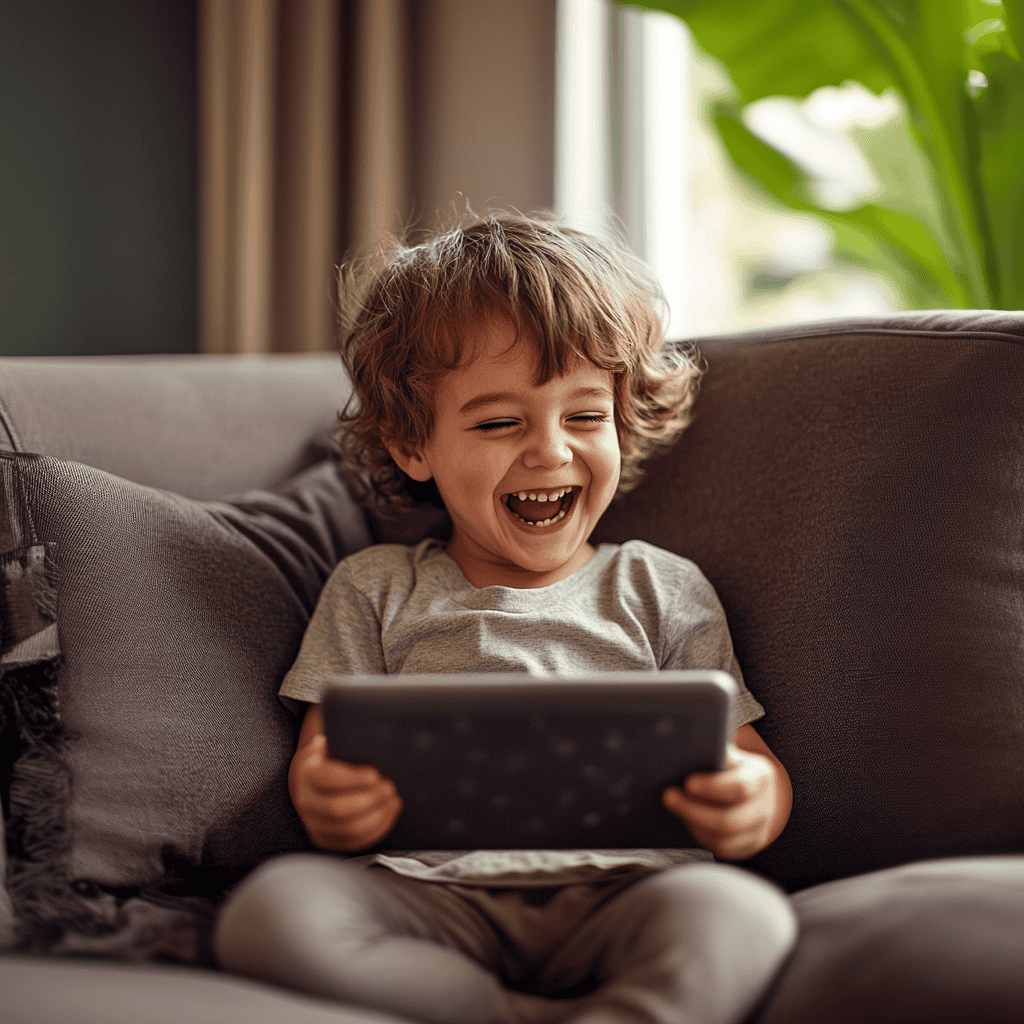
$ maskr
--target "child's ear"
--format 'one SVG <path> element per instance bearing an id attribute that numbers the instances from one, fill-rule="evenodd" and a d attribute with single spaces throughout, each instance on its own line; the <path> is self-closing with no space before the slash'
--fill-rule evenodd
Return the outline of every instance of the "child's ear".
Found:
<path id="1" fill-rule="evenodd" d="M 425 456 L 419 450 L 408 450 L 398 443 L 384 441 L 385 445 L 396 465 L 410 477 L 418 482 L 425 482 L 431 479 L 433 475 L 432 470 Z"/>

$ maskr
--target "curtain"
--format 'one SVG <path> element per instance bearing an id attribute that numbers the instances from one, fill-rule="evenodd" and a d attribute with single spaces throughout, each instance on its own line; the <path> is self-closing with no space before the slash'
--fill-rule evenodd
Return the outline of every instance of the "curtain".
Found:
<path id="1" fill-rule="evenodd" d="M 510 0 L 492 4 L 471 0 L 200 0 L 199 30 L 200 160 L 200 348 L 212 353 L 308 352 L 333 349 L 335 272 L 342 259 L 380 244 L 390 234 L 405 236 L 446 223 L 470 208 L 546 209 L 552 207 L 554 183 L 555 0 Z"/>
<path id="2" fill-rule="evenodd" d="M 207 352 L 315 351 L 327 347 L 330 331 L 329 272 L 336 231 L 335 191 L 338 51 L 338 0 L 204 0 L 200 6 L 200 296 L 202 347 Z"/>

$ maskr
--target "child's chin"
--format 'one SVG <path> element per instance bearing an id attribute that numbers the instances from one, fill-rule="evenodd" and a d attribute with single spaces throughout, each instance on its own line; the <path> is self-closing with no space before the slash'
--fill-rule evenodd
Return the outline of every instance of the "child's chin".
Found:
<path id="1" fill-rule="evenodd" d="M 527 557 L 561 561 L 570 556 L 580 544 L 574 541 L 576 531 L 566 528 L 562 522 L 551 527 L 543 528 L 523 527 L 517 531 L 517 537 L 521 539 L 526 551 L 530 553 Z"/>
<path id="2" fill-rule="evenodd" d="M 560 543 L 557 538 L 553 538 L 546 544 L 538 543 L 525 550 L 516 553 L 514 561 L 523 570 L 546 574 L 557 571 L 573 560 L 576 556 L 579 546 L 566 543 Z"/>

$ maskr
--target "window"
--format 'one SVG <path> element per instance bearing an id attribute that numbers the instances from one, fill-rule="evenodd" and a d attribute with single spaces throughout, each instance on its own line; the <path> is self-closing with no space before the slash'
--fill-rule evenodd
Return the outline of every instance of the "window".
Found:
<path id="1" fill-rule="evenodd" d="M 789 211 L 755 191 L 731 164 L 706 113 L 710 100 L 729 91 L 728 73 L 696 46 L 684 23 L 670 15 L 641 11 L 600 0 L 558 0 L 556 79 L 555 208 L 579 228 L 617 227 L 663 282 L 671 311 L 670 338 L 848 315 L 885 313 L 900 307 L 901 298 L 887 279 L 838 258 L 829 229 L 814 217 Z M 861 129 L 876 128 L 901 116 L 897 101 L 851 83 L 840 89 L 821 89 L 803 102 L 776 97 L 753 104 L 745 111 L 748 128 L 785 151 L 813 175 L 822 196 L 837 209 L 878 193 L 881 185 L 851 138 Z"/>

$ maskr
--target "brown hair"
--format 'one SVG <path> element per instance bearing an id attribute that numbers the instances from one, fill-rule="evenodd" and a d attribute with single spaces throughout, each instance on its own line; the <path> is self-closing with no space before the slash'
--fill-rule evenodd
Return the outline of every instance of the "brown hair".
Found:
<path id="1" fill-rule="evenodd" d="M 641 461 L 673 444 L 689 421 L 702 369 L 695 349 L 665 343 L 659 311 L 665 307 L 661 290 L 648 271 L 624 245 L 563 226 L 553 219 L 495 213 L 411 247 L 397 242 L 375 262 L 356 270 L 350 266 L 340 269 L 340 352 L 355 390 L 339 417 L 338 446 L 356 497 L 385 515 L 423 503 L 443 507 L 432 480 L 425 485 L 411 480 L 393 463 L 384 439 L 414 451 L 428 440 L 433 426 L 433 396 L 442 376 L 471 360 L 465 329 L 493 315 L 505 315 L 515 327 L 517 342 L 525 336 L 537 347 L 537 386 L 564 375 L 578 356 L 614 374 L 615 413 L 622 458 L 619 495 L 635 487 L 642 475 Z"/>

